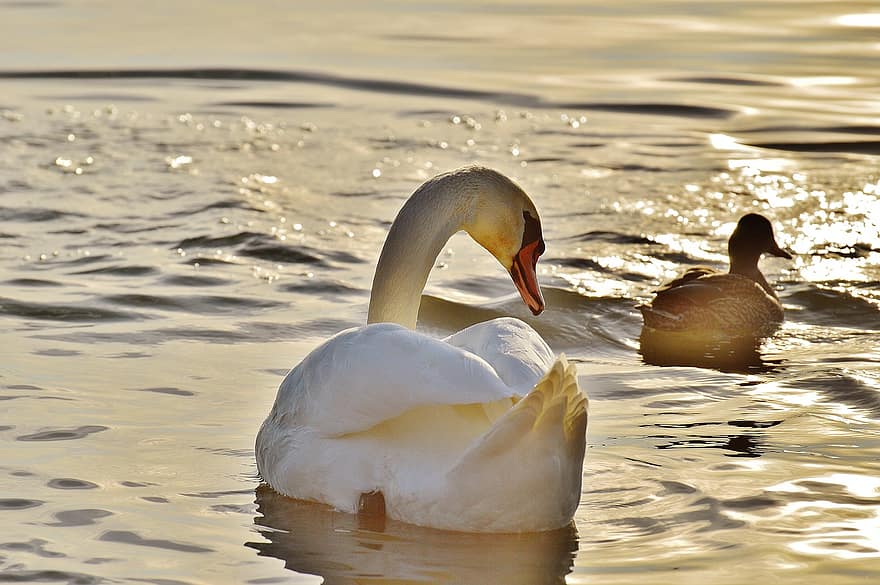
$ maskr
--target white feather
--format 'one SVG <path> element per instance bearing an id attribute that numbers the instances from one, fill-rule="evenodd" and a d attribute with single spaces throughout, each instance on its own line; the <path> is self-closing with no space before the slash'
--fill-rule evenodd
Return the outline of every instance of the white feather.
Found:
<path id="1" fill-rule="evenodd" d="M 380 491 L 384 497 L 386 514 L 397 520 L 436 528 L 483 532 L 515 532 L 549 530 L 569 524 L 579 501 L 587 415 L 586 399 L 578 387 L 575 369 L 563 357 L 555 358 L 544 340 L 528 325 L 515 319 L 504 318 L 474 325 L 441 341 L 394 323 L 382 322 L 340 332 L 310 353 L 282 382 L 272 409 L 257 435 L 256 454 L 259 473 L 276 491 L 292 497 L 325 503 L 347 512 L 356 512 L 362 493 Z M 537 213 L 525 194 L 504 177 L 486 169 L 473 168 L 433 180 L 418 190 L 398 217 L 384 249 L 373 287 L 370 319 L 413 325 L 421 291 L 439 246 L 467 221 L 489 231 L 494 224 L 501 234 L 482 233 L 482 239 L 506 247 L 495 256 L 507 255 L 509 244 L 523 239 L 523 213 Z M 405 243 L 422 236 L 421 240 L 433 242 L 418 256 Z M 493 222 L 478 215 L 485 208 L 502 217 Z M 433 221 L 444 208 L 453 216 L 445 221 Z M 521 218 L 517 227 L 505 218 Z"/>

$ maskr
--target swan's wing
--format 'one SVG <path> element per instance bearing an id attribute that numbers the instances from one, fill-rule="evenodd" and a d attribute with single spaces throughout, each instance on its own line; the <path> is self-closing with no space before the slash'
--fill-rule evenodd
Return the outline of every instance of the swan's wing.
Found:
<path id="1" fill-rule="evenodd" d="M 510 404 L 517 395 L 484 359 L 464 349 L 394 324 L 374 324 L 341 332 L 317 348 L 292 370 L 281 384 L 270 419 L 283 426 L 295 425 L 310 427 L 325 435 L 334 436 L 364 431 L 419 406 L 491 403 L 502 400 Z"/>
<path id="2" fill-rule="evenodd" d="M 502 381 L 520 396 L 527 394 L 544 374 L 553 366 L 555 359 L 554 354 L 542 337 L 532 328 L 524 322 L 514 318 L 500 318 L 475 324 L 444 339 L 446 343 L 478 356 L 490 364 Z"/>

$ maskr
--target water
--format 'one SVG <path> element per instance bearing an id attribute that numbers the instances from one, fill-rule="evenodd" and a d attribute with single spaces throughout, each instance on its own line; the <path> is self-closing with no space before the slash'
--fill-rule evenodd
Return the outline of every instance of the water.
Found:
<path id="1" fill-rule="evenodd" d="M 322 3 L 311 8 L 267 2 L 156 2 L 147 10 L 116 2 L 22 2 L 0 3 L 0 402 L 0 580 L 21 582 L 278 583 L 431 582 L 444 583 L 739 583 L 768 576 L 781 583 L 873 583 L 880 577 L 880 199 L 876 4 L 865 2 L 564 2 Z M 581 384 L 592 396 L 584 491 L 573 529 L 535 537 L 453 535 L 396 524 L 373 526 L 315 505 L 285 500 L 258 486 L 252 441 L 285 372 L 325 337 L 364 321 L 373 267 L 388 225 L 404 199 L 424 178 L 475 161 L 515 176 L 543 213 L 548 250 L 540 265 L 548 311 L 531 318 L 493 258 L 459 235 L 439 259 L 422 306 L 421 327 L 441 335 L 501 313 L 522 317 L 578 363 Z M 775 337 L 731 360 L 709 355 L 696 367 L 647 365 L 639 352 L 640 317 L 634 306 L 686 264 L 724 264 L 724 244 L 737 218 L 748 210 L 765 213 L 796 260 L 765 259 L 761 265 L 786 306 L 787 321 Z"/>

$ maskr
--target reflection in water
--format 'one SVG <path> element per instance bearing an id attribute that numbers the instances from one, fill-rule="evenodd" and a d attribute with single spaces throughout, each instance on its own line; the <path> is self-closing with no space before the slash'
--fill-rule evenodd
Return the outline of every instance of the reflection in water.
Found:
<path id="1" fill-rule="evenodd" d="M 493 2 L 490 27 L 485 2 L 268 2 L 165 2 L 138 20 L 109 0 L 76 1 L 0 1 L 3 38 L 15 51 L 0 51 L 0 69 L 37 75 L 0 81 L 0 321 L 0 384 L 0 582 L 304 583 L 525 582 L 738 584 L 770 575 L 776 585 L 880 583 L 880 200 L 878 88 L 877 33 L 864 0 L 825 2 L 781 2 Z M 582 545 L 573 566 L 574 532 L 517 539 L 444 534 L 395 525 L 371 528 L 330 510 L 257 492 L 261 513 L 254 514 L 253 437 L 286 370 L 328 336 L 363 321 L 377 253 L 403 197 L 425 178 L 473 160 L 515 176 L 541 209 L 548 249 L 540 264 L 548 310 L 536 319 L 509 294 L 506 274 L 464 235 L 451 241 L 429 283 L 421 324 L 439 336 L 500 314 L 521 317 L 577 363 L 593 404 L 586 496 L 577 516 Z M 786 327 L 777 338 L 736 351 L 682 351 L 682 343 L 636 345 L 642 320 L 632 306 L 685 266 L 724 264 L 724 244 L 738 216 L 754 211 L 772 214 L 781 244 L 798 254 L 792 263 L 763 261 L 786 309 Z M 527 30 L 542 43 L 509 43 L 511 31 Z M 713 368 L 644 366 L 643 362 Z M 89 27 L 69 26 L 87 16 Z"/>
<path id="2" fill-rule="evenodd" d="M 769 372 L 778 369 L 783 360 L 766 358 L 761 355 L 760 347 L 763 337 L 730 337 L 703 336 L 688 332 L 666 332 L 644 327 L 640 336 L 640 352 L 645 363 L 660 366 L 692 366 L 716 369 L 724 372 L 747 373 Z"/>
<path id="3" fill-rule="evenodd" d="M 740 434 L 736 435 L 724 435 L 718 436 L 704 435 L 689 437 L 682 439 L 671 439 L 667 437 L 651 437 L 668 439 L 666 443 L 655 445 L 659 449 L 682 448 L 715 448 L 732 452 L 727 456 L 738 457 L 760 457 L 762 453 L 761 442 L 753 435 Z"/>
<path id="4" fill-rule="evenodd" d="M 335 511 L 324 505 L 290 499 L 280 495 L 264 485 L 256 489 L 256 502 L 260 514 L 255 520 L 267 542 L 247 542 L 246 546 L 258 550 L 260 556 L 274 557 L 284 561 L 286 567 L 297 572 L 322 576 L 327 585 L 363 583 L 396 583 L 412 581 L 444 583 L 505 584 L 563 584 L 572 567 L 578 544 L 577 532 L 573 525 L 555 531 L 539 533 L 498 535 L 449 532 L 422 528 L 389 520 L 384 526 L 364 526 L 355 515 Z"/>
<path id="5" fill-rule="evenodd" d="M 677 449 L 681 448 L 718 449 L 731 452 L 724 454 L 731 457 L 760 457 L 765 450 L 765 435 L 757 430 L 747 432 L 689 435 L 680 434 L 672 435 L 665 430 L 664 434 L 650 435 L 648 438 L 661 441 L 655 444 L 656 449 Z M 723 427 L 729 427 L 753 429 L 766 429 L 781 424 L 781 420 L 762 421 L 748 420 L 730 420 L 725 423 L 719 422 L 710 422 L 656 423 L 649 425 L 642 425 L 660 429 L 681 429 Z"/>

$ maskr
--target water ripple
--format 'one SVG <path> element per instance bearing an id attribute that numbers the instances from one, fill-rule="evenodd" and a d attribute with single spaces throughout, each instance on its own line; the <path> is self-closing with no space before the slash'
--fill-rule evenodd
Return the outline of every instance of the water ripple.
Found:
<path id="1" fill-rule="evenodd" d="M 217 102 L 211 105 L 222 107 L 245 108 L 291 109 L 305 109 L 331 107 L 335 107 L 334 104 L 322 103 L 297 102 L 277 101 L 225 101 L 223 102 Z"/>
<path id="2" fill-rule="evenodd" d="M 824 140 L 820 142 L 757 142 L 749 143 L 748 146 L 767 149 L 807 153 L 838 153 L 880 155 L 880 140 L 850 141 L 842 141 Z"/>
<path id="3" fill-rule="evenodd" d="M 570 103 L 561 103 L 554 106 L 563 109 L 586 111 L 600 111 L 639 114 L 644 114 L 704 119 L 725 119 L 734 116 L 738 111 L 725 108 L 674 103 L 652 103 L 648 102 L 640 103 L 594 102 L 574 102 Z"/>
<path id="4" fill-rule="evenodd" d="M 252 241 L 262 239 L 264 235 L 254 232 L 244 231 L 233 234 L 221 236 L 196 236 L 184 239 L 172 248 L 178 248 L 186 250 L 197 248 L 215 249 L 230 246 L 236 246 L 242 244 L 246 244 Z"/>
<path id="5" fill-rule="evenodd" d="M 25 287 L 60 287 L 65 286 L 64 283 L 51 280 L 28 278 L 18 278 L 5 281 L 3 284 L 18 287 L 18 286 Z"/>
<path id="6" fill-rule="evenodd" d="M 52 515 L 56 520 L 55 522 L 46 524 L 47 526 L 63 528 L 96 525 L 98 520 L 114 515 L 112 512 L 100 509 L 76 509 L 74 510 L 67 510 L 58 512 Z"/>
<path id="7" fill-rule="evenodd" d="M 100 298 L 105 302 L 135 308 L 144 308 L 171 311 L 181 311 L 194 314 L 214 314 L 237 313 L 243 309 L 257 310 L 277 307 L 283 304 L 265 299 L 212 295 L 180 296 L 166 296 L 131 293 L 130 294 L 108 295 Z"/>
<path id="8" fill-rule="evenodd" d="M 69 490 L 91 489 L 95 489 L 99 487 L 97 484 L 89 481 L 72 478 L 54 478 L 47 483 L 47 486 L 54 489 Z"/>
<path id="9" fill-rule="evenodd" d="M 88 322 L 105 321 L 123 321 L 133 319 L 135 315 L 95 307 L 51 304 L 20 301 L 7 298 L 0 297 L 0 315 L 8 315 L 33 319 L 63 321 L 83 321 Z"/>
<path id="10" fill-rule="evenodd" d="M 92 434 L 107 431 L 109 427 L 97 425 L 86 425 L 75 428 L 54 428 L 45 430 L 35 433 L 17 437 L 16 440 L 29 442 L 32 441 L 52 441 L 73 440 L 80 439 Z"/>
<path id="11" fill-rule="evenodd" d="M 370 291 L 363 290 L 339 281 L 323 280 L 314 280 L 311 279 L 292 283 L 285 283 L 279 286 L 282 291 L 290 293 L 295 293 L 313 295 L 330 300 L 336 300 L 340 302 L 350 302 L 343 297 L 350 295 L 367 295 Z"/>
<path id="12" fill-rule="evenodd" d="M 162 278 L 162 282 L 169 285 L 178 286 L 194 287 L 199 288 L 209 286 L 222 286 L 232 284 L 234 281 L 227 279 L 213 276 L 195 275 L 170 275 Z"/>
<path id="13" fill-rule="evenodd" d="M 37 507 L 45 503 L 44 501 L 31 499 L 19 498 L 2 498 L 0 501 L 0 511 L 9 510 L 19 510 Z"/>
<path id="14" fill-rule="evenodd" d="M 781 87 L 785 85 L 784 83 L 766 79 L 759 79 L 747 77 L 717 76 L 671 76 L 664 79 L 675 82 L 694 83 L 717 85 L 751 86 L 762 87 Z"/>
<path id="15" fill-rule="evenodd" d="M 131 531 L 114 530 L 103 533 L 98 539 L 107 542 L 112 542 L 177 551 L 177 552 L 196 553 L 206 553 L 213 552 L 213 549 L 200 546 L 161 539 L 147 539 Z"/>
<path id="16" fill-rule="evenodd" d="M 47 550 L 46 545 L 50 543 L 43 539 L 31 539 L 30 541 L 24 542 L 16 542 L 0 543 L 0 550 L 5 550 L 15 552 L 21 551 L 45 558 L 60 558 L 68 556 L 59 552 Z M 0 573 L 0 582 L 5 580 Z"/>
<path id="17" fill-rule="evenodd" d="M 307 264 L 317 266 L 327 267 L 328 265 L 321 257 L 311 252 L 305 247 L 295 248 L 289 245 L 270 243 L 255 244 L 251 243 L 238 252 L 239 254 L 275 263 L 300 264 Z"/>
<path id="18" fill-rule="evenodd" d="M 880 323 L 880 309 L 874 304 L 854 294 L 848 290 L 838 290 L 815 284 L 800 284 L 786 288 L 784 302 L 800 308 L 798 312 L 792 312 L 792 318 L 804 323 L 834 327 L 844 326 L 859 329 L 877 330 Z"/>
<path id="19" fill-rule="evenodd" d="M 177 396 L 182 396 L 186 397 L 195 396 L 195 392 L 174 387 L 152 387 L 150 388 L 139 388 L 134 390 L 141 392 L 149 392 Z"/>
<path id="20" fill-rule="evenodd" d="M 604 243 L 623 245 L 647 245 L 656 246 L 661 244 L 643 235 L 637 235 L 610 231 L 594 230 L 567 237 L 566 240 L 586 241 L 596 241 Z"/>
<path id="21" fill-rule="evenodd" d="M 258 69 L 214 68 L 201 69 L 73 70 L 23 71 L 0 71 L 0 79 L 183 79 L 239 81 L 263 81 L 309 83 L 375 92 L 383 94 L 413 95 L 484 100 L 522 105 L 535 105 L 540 102 L 534 97 L 520 94 L 479 91 L 406 82 L 348 77 L 323 73 Z"/>
<path id="22" fill-rule="evenodd" d="M 81 214 L 50 209 L 25 209 L 0 207 L 0 221 L 31 223 L 37 223 L 54 221 L 74 217 L 85 217 Z"/>
<path id="23" fill-rule="evenodd" d="M 103 578 L 83 573 L 57 570 L 27 570 L 15 568 L 16 569 L 4 569 L 2 575 L 0 575 L 0 581 L 19 583 L 42 583 L 53 582 L 66 583 L 69 585 L 98 585 L 107 581 Z"/>
<path id="24" fill-rule="evenodd" d="M 149 266 L 123 265 L 115 265 L 92 269 L 73 272 L 70 274 L 81 275 L 92 275 L 97 274 L 123 277 L 148 275 L 157 273 L 157 269 Z"/>

